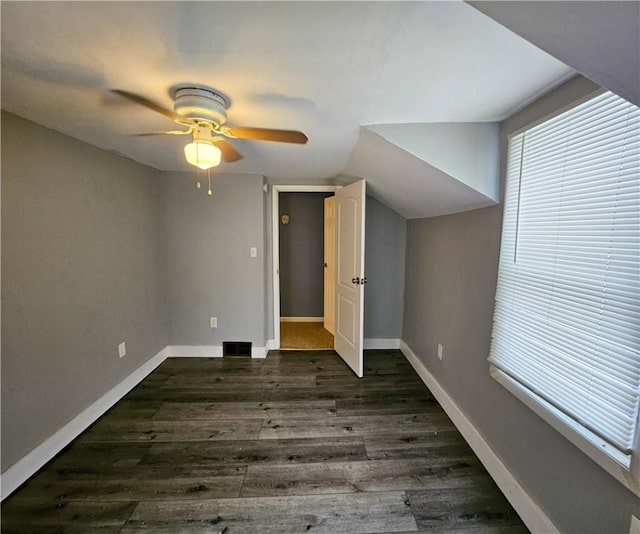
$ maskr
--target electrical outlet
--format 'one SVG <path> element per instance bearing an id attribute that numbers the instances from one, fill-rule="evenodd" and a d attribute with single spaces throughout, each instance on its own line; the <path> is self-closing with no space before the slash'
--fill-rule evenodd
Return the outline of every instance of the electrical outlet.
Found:
<path id="1" fill-rule="evenodd" d="M 210 317 L 210 328 L 217 328 L 217 318 L 215 317 Z"/>
<path id="2" fill-rule="evenodd" d="M 439 344 L 438 343 L 437 350 L 437 356 L 439 360 L 442 360 L 443 358 L 443 345 Z"/>
<path id="3" fill-rule="evenodd" d="M 123 342 L 118 345 L 118 349 L 119 357 L 122 358 L 126 355 L 126 347 L 125 342 Z"/>

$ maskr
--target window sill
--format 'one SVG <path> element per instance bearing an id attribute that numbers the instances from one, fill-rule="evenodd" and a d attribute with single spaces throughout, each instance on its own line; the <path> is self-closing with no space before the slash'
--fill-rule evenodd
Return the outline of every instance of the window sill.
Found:
<path id="1" fill-rule="evenodd" d="M 524 387 L 515 380 L 491 364 L 490 369 L 491 376 L 546 422 L 615 478 L 634 494 L 640 497 L 640 463 L 638 459 L 639 452 L 637 443 L 632 455 L 633 459 L 623 454 L 594 434 L 576 423 L 562 412 Z"/>

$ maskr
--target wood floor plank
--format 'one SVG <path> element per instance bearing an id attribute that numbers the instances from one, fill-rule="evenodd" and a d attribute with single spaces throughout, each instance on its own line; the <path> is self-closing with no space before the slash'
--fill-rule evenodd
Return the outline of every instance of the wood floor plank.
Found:
<path id="1" fill-rule="evenodd" d="M 66 448 L 47 464 L 45 470 L 62 474 L 67 473 L 72 473 L 76 471 L 84 472 L 88 470 L 116 472 L 127 471 L 136 466 L 149 451 L 152 443 L 140 443 L 86 442 L 74 441 L 70 446 Z"/>
<path id="2" fill-rule="evenodd" d="M 134 389 L 124 398 L 129 401 L 195 402 L 251 402 L 274 401 L 304 401 L 350 399 L 356 399 L 397 398 L 399 390 L 406 396 L 422 396 L 430 394 L 424 385 L 416 383 L 410 386 L 387 388 L 370 385 L 354 387 L 348 387 L 338 390 L 327 387 L 263 387 L 235 389 L 227 387 L 223 388 L 161 388 L 141 390 Z"/>
<path id="3" fill-rule="evenodd" d="M 191 373 L 194 369 L 203 370 L 213 369 L 217 370 L 224 369 L 245 369 L 260 368 L 264 363 L 264 359 L 254 359 L 247 357 L 212 357 L 208 358 L 196 357 L 173 357 L 165 360 L 158 368 L 159 371 L 167 371 L 172 372 L 185 370 Z"/>
<path id="4" fill-rule="evenodd" d="M 323 387 L 339 390 L 345 388 L 358 388 L 365 389 L 369 388 L 388 389 L 400 389 L 407 386 L 420 386 L 424 389 L 424 385 L 417 375 L 399 374 L 380 375 L 366 376 L 360 380 L 353 373 L 351 376 L 347 375 L 335 376 L 318 376 L 316 379 L 316 386 Z"/>
<path id="5" fill-rule="evenodd" d="M 400 459 L 421 458 L 435 456 L 447 457 L 473 454 L 471 449 L 458 431 L 454 429 L 423 434 L 400 436 L 395 435 L 391 436 L 365 436 L 364 440 L 368 457 L 372 459 L 385 459 L 396 458 Z"/>
<path id="6" fill-rule="evenodd" d="M 362 437 L 328 438 L 314 439 L 258 440 L 195 442 L 172 442 L 152 444 L 141 463 L 155 465 L 172 464 L 176 458 L 180 459 L 181 464 L 194 467 L 202 465 L 209 466 L 221 465 L 234 466 L 241 466 L 259 464 L 289 464 L 367 460 L 367 454 Z"/>
<path id="7" fill-rule="evenodd" d="M 197 520 L 185 520 L 183 521 L 154 522 L 146 521 L 132 521 L 126 526 L 118 532 L 121 534 L 214 534 L 232 534 L 226 526 L 219 526 L 217 521 L 213 520 L 195 521 Z"/>
<path id="8" fill-rule="evenodd" d="M 159 420 L 180 420 L 184 421 L 201 420 L 280 418 L 306 418 L 329 417 L 336 415 L 336 404 L 334 400 L 314 401 L 249 402 L 186 403 L 166 403 L 153 415 L 152 419 Z"/>
<path id="9" fill-rule="evenodd" d="M 129 420 L 134 419 L 146 419 L 150 418 L 162 407 L 164 403 L 160 401 L 139 401 L 123 400 L 110 409 L 105 415 L 108 415 L 110 419 L 116 419 L 116 418 Z"/>
<path id="10" fill-rule="evenodd" d="M 169 527 L 175 521 L 210 521 L 217 531 L 238 534 L 280 534 L 310 532 L 323 534 L 396 532 L 404 530 L 415 531 L 417 527 L 405 492 L 381 492 L 375 493 L 348 494 L 236 499 L 224 499 L 208 501 L 182 501 L 157 503 L 151 502 L 141 502 L 133 513 L 123 532 L 130 534 L 149 527 Z"/>
<path id="11" fill-rule="evenodd" d="M 195 403 L 218 402 L 260 402 L 271 399 L 280 389 L 262 387 L 253 389 L 249 388 L 236 389 L 226 388 L 161 388 L 142 390 L 134 389 L 124 399 L 134 401 L 151 401 Z M 307 387 L 296 389 L 300 392 L 298 398 L 288 399 L 287 391 L 291 388 L 282 388 L 284 394 L 273 400 L 302 400 L 309 397 L 313 398 L 315 389 Z M 330 396 L 324 396 L 322 400 L 331 400 Z M 303 395 L 306 390 L 307 397 Z"/>
<path id="12" fill-rule="evenodd" d="M 16 495 L 3 502 L 2 509 L 2 532 L 26 534 L 45 532 L 66 532 L 82 534 L 93 531 L 105 533 L 119 532 L 135 508 L 137 502 L 113 502 L 109 501 L 93 502 L 77 502 L 66 500 L 55 501 L 26 498 Z"/>
<path id="13" fill-rule="evenodd" d="M 262 420 L 250 420 L 192 421 L 117 420 L 103 419 L 91 427 L 78 438 L 78 442 L 109 441 L 117 442 L 124 441 L 200 441 L 238 439 L 258 439 L 262 424 Z"/>
<path id="14" fill-rule="evenodd" d="M 159 372 L 172 374 L 199 374 L 211 372 L 220 373 L 230 372 L 249 373 L 259 373 L 265 362 L 259 359 L 241 358 L 188 358 L 181 357 L 167 359 L 158 369 Z"/>
<path id="15" fill-rule="evenodd" d="M 350 370 L 340 358 L 336 358 L 334 352 L 328 353 L 316 352 L 314 356 L 306 357 L 307 353 L 302 353 L 289 351 L 282 356 L 278 356 L 270 354 L 262 369 L 262 375 L 267 376 L 280 374 L 295 375 L 307 375 L 328 376 L 343 375 Z"/>
<path id="16" fill-rule="evenodd" d="M 407 492 L 415 518 L 419 528 L 430 531 L 433 529 L 445 532 L 458 532 L 465 529 L 480 528 L 492 529 L 498 527 L 522 526 L 521 520 L 514 511 L 489 477 L 486 476 L 473 487 L 466 487 L 435 489 L 411 490 Z"/>
<path id="17" fill-rule="evenodd" d="M 498 525 L 474 526 L 472 525 L 468 527 L 460 525 L 456 526 L 455 533 L 458 534 L 529 534 L 530 532 L 522 523 L 517 525 L 512 525 L 502 526 Z M 426 530 L 421 530 L 417 532 L 427 532 L 431 534 L 442 534 L 446 533 L 450 534 L 452 530 L 436 529 L 430 528 Z"/>
<path id="18" fill-rule="evenodd" d="M 382 396 L 368 396 L 359 399 L 349 398 L 336 400 L 336 412 L 338 416 L 372 415 L 393 414 L 409 414 L 427 412 L 441 409 L 436 400 L 425 392 L 417 395 L 406 395 L 398 394 L 381 397 Z"/>
<path id="19" fill-rule="evenodd" d="M 265 421 L 260 433 L 260 439 L 309 438 L 328 436 L 343 436 L 347 435 L 360 436 L 383 435 L 414 435 L 444 430 L 451 430 L 455 428 L 444 412 L 436 412 L 428 414 L 357 416 L 316 419 L 312 420 L 302 419 L 274 419 Z"/>
<path id="20" fill-rule="evenodd" d="M 399 351 L 365 351 L 365 377 L 358 380 L 334 351 L 309 352 L 270 352 L 264 361 L 245 358 L 169 358 L 2 504 L 1 532 L 36 534 L 43 532 L 95 533 L 243 533 L 296 532 L 369 533 L 430 531 L 519 533 L 527 531 L 439 405 Z"/>
<path id="21" fill-rule="evenodd" d="M 84 471 L 77 470 L 72 472 L 45 472 L 30 483 L 29 494 L 31 498 L 56 501 L 64 499 L 76 501 L 121 501 L 130 502 L 135 495 L 135 500 L 165 500 L 238 497 L 247 467 L 211 466 L 186 466 L 175 461 L 172 465 L 139 465 L 127 472 L 119 472 L 91 469 Z"/>
<path id="22" fill-rule="evenodd" d="M 370 492 L 430 488 L 474 486 L 474 478 L 485 476 L 483 468 L 473 455 L 460 458 L 445 459 L 436 457 L 423 459 L 397 460 L 359 461 L 316 464 L 281 465 L 263 465 L 249 466 L 241 493 L 242 497 L 256 497 L 317 494 Z"/>
<path id="23" fill-rule="evenodd" d="M 315 387 L 315 376 L 288 376 L 284 375 L 262 376 L 250 376 L 234 374 L 232 375 L 212 373 L 210 374 L 200 374 L 191 376 L 181 374 L 171 375 L 163 385 L 162 388 L 217 388 L 235 390 L 245 388 L 253 389 L 256 388 L 272 388 L 292 386 L 299 387 Z"/>
<path id="24" fill-rule="evenodd" d="M 417 384 L 413 386 L 405 386 L 401 388 L 383 388 L 370 385 L 360 385 L 338 389 L 321 386 L 317 386 L 311 389 L 299 388 L 288 388 L 281 390 L 272 390 L 269 400 L 305 400 L 303 399 L 326 400 L 330 399 L 339 400 L 359 400 L 392 399 L 397 398 L 399 390 L 405 396 L 419 397 L 428 394 L 426 388 L 422 385 Z"/>

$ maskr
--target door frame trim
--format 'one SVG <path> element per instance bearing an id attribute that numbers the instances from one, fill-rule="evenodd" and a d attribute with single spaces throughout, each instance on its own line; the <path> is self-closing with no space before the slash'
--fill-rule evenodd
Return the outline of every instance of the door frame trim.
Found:
<path id="1" fill-rule="evenodd" d="M 343 187 L 340 185 L 271 185 L 272 197 L 272 219 L 271 226 L 272 248 L 272 282 L 273 294 L 272 298 L 273 302 L 273 349 L 276 350 L 280 349 L 280 289 L 279 266 L 279 194 L 282 192 L 334 192 Z"/>

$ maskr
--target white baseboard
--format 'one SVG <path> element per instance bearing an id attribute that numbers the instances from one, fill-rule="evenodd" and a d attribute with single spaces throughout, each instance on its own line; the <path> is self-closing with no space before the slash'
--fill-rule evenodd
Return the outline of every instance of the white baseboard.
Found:
<path id="1" fill-rule="evenodd" d="M 280 347 L 277 347 L 276 344 L 275 339 L 268 339 L 266 342 L 266 344 L 265 349 L 267 353 L 271 350 L 276 350 Z"/>
<path id="2" fill-rule="evenodd" d="M 223 347 L 211 345 L 212 346 L 168 346 L 168 357 L 180 357 L 203 358 L 218 358 L 223 356 Z M 251 358 L 266 358 L 269 348 L 270 347 L 257 347 L 252 345 Z"/>
<path id="3" fill-rule="evenodd" d="M 251 357 L 255 359 L 262 359 L 266 358 L 268 351 L 267 347 L 256 347 L 252 346 L 252 350 Z"/>
<path id="4" fill-rule="evenodd" d="M 324 322 L 324 317 L 280 317 L 280 321 L 283 322 Z"/>
<path id="5" fill-rule="evenodd" d="M 387 349 L 385 350 L 394 349 L 399 349 L 401 341 L 400 339 L 369 338 L 365 338 L 363 341 L 363 346 L 364 350 L 378 350 Z"/>
<path id="6" fill-rule="evenodd" d="M 0 475 L 1 499 L 3 500 L 35 473 L 65 447 L 92 424 L 162 363 L 168 356 L 168 348 L 167 346 L 135 370 L 121 382 L 115 386 L 60 429 Z"/>
<path id="7" fill-rule="evenodd" d="M 222 346 L 190 346 L 173 346 L 167 346 L 168 353 L 167 357 L 201 357 L 205 358 L 220 357 L 223 355 L 223 350 Z"/>
<path id="8" fill-rule="evenodd" d="M 400 349 L 410 363 L 450 418 L 506 497 L 529 529 L 536 534 L 558 533 L 559 531 L 543 511 L 527 493 L 500 459 L 493 451 L 470 420 L 443 388 L 422 362 L 405 342 L 401 340 Z"/>
<path id="9" fill-rule="evenodd" d="M 168 357 L 222 357 L 222 346 L 167 346 L 135 370 L 121 382 L 115 386 L 60 429 L 0 475 L 1 500 L 8 496 L 100 417 L 154 370 Z M 265 358 L 271 345 L 275 344 L 273 340 L 269 340 L 266 347 L 252 347 L 252 358 Z"/>

